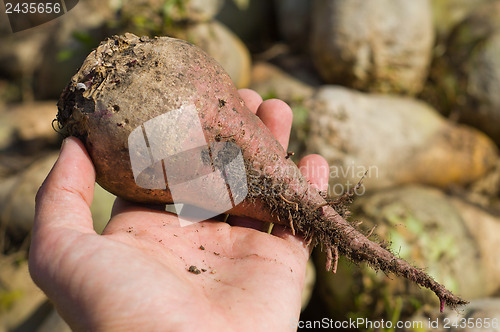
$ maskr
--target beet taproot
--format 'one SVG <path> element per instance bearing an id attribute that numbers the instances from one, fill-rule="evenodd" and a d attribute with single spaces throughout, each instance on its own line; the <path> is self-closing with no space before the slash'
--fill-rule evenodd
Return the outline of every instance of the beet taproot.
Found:
<path id="1" fill-rule="evenodd" d="M 386 248 L 370 240 L 341 216 L 340 204 L 330 204 L 320 192 L 308 183 L 266 126 L 245 106 L 230 78 L 218 63 L 198 48 L 182 40 L 164 37 L 150 39 L 129 34 L 108 39 L 90 54 L 61 95 L 57 120 L 61 131 L 67 135 L 74 135 L 83 141 L 95 166 L 98 184 L 118 196 L 131 201 L 149 203 L 176 203 L 197 204 L 192 201 L 193 192 L 173 200 L 173 187 L 188 179 L 167 177 L 169 167 L 183 168 L 192 177 L 199 177 L 219 169 L 227 179 L 237 179 L 243 168 L 247 188 L 231 198 L 232 207 L 225 213 L 289 225 L 293 232 L 301 232 L 313 245 L 320 244 L 328 256 L 327 269 L 335 271 L 339 253 L 356 262 L 366 262 L 375 269 L 402 276 L 434 291 L 440 300 L 442 310 L 445 303 L 453 307 L 467 302 L 454 295 L 420 269 L 395 256 Z M 221 188 L 209 181 L 198 181 L 192 189 L 200 202 L 204 199 L 216 201 L 228 187 Z M 179 160 L 160 160 L 156 155 L 178 156 L 184 151 L 192 151 Z M 209 152 L 195 148 L 202 143 L 212 148 Z M 233 166 L 226 167 L 210 164 L 211 160 Z M 239 152 L 242 156 L 242 163 L 230 163 L 237 158 Z M 161 137 L 160 142 L 148 141 L 148 137 Z M 233 181 L 233 185 L 242 187 L 241 181 Z M 151 164 L 138 165 L 149 158 Z M 216 143 L 227 143 L 221 150 Z M 158 121 L 168 116 L 169 121 Z M 130 137 L 141 137 L 138 142 Z M 186 117 L 181 114 L 192 114 Z"/>

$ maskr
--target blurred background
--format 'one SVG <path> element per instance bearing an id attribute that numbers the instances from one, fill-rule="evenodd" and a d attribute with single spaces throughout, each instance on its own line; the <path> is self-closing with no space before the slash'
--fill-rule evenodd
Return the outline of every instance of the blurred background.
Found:
<path id="1" fill-rule="evenodd" d="M 325 258 L 319 247 L 314 251 L 308 266 L 307 283 L 303 296 L 302 320 L 321 320 L 324 316 L 340 321 L 362 317 L 376 321 L 420 320 L 425 323 L 434 318 L 500 318 L 500 131 L 500 0 L 312 0 L 81 0 L 67 14 L 36 27 L 13 33 L 3 6 L 0 18 L 0 331 L 65 331 L 69 330 L 42 292 L 35 287 L 28 274 L 27 257 L 33 220 L 35 194 L 57 157 L 61 139 L 51 126 L 57 112 L 57 98 L 88 53 L 107 37 L 128 32 L 147 36 L 166 35 L 184 39 L 199 46 L 221 63 L 238 87 L 255 89 L 265 99 L 278 97 L 291 105 L 294 115 L 290 149 L 296 162 L 307 153 L 319 153 L 328 160 L 330 167 L 330 196 L 338 196 L 354 186 L 365 173 L 364 186 L 353 201 L 351 220 L 367 233 L 376 225 L 371 239 L 388 244 L 397 255 L 424 269 L 436 279 L 472 303 L 456 311 L 439 312 L 439 303 L 434 294 L 402 279 L 375 272 L 363 264 L 355 265 L 341 257 L 337 274 L 324 272 Z M 108 220 L 114 197 L 97 186 L 92 210 L 96 231 L 101 231 Z"/>

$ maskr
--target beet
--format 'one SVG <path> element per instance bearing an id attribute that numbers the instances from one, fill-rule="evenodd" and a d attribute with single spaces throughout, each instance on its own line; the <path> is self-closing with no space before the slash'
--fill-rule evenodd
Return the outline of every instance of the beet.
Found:
<path id="1" fill-rule="evenodd" d="M 220 65 L 198 48 L 182 40 L 163 37 L 151 39 L 128 34 L 106 40 L 90 54 L 64 91 L 59 102 L 58 124 L 63 134 L 76 136 L 83 141 L 95 166 L 98 184 L 118 196 L 139 203 L 181 203 L 210 210 L 215 214 L 224 212 L 287 225 L 295 232 L 301 232 L 312 245 L 320 244 L 328 256 L 327 269 L 335 270 L 339 253 L 356 262 L 366 262 L 375 269 L 405 277 L 434 291 L 441 301 L 441 310 L 445 302 L 452 307 L 466 302 L 452 294 L 423 271 L 396 257 L 386 248 L 370 240 L 343 218 L 345 209 L 340 202 L 328 202 L 324 196 L 308 183 L 266 126 L 245 105 L 231 80 Z"/>

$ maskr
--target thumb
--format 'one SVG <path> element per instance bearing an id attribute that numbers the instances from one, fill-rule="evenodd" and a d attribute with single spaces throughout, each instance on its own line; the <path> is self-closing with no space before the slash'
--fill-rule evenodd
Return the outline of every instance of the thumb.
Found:
<path id="1" fill-rule="evenodd" d="M 35 199 L 36 203 L 34 227 L 33 232 L 33 239 L 36 239 L 38 235 L 50 233 L 58 229 L 76 230 L 85 233 L 94 232 L 90 207 L 93 197 L 95 178 L 95 171 L 92 162 L 83 145 L 79 140 L 73 137 L 64 139 L 59 157 L 46 179 L 39 190 Z"/>

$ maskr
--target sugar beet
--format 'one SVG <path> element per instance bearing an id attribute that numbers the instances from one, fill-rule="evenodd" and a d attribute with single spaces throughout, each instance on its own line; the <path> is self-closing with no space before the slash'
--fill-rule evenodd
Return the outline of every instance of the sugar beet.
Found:
<path id="1" fill-rule="evenodd" d="M 165 114 L 176 114 L 180 110 L 196 112 L 206 144 L 213 146 L 217 143 L 231 143 L 241 151 L 248 190 L 240 203 L 229 210 L 229 214 L 251 217 L 270 222 L 282 223 L 303 234 L 313 245 L 320 244 L 328 256 L 327 269 L 335 270 L 339 253 L 356 262 L 366 262 L 374 268 L 402 276 L 434 291 L 440 300 L 442 308 L 445 303 L 453 307 L 466 302 L 452 294 L 423 271 L 396 257 L 387 249 L 371 241 L 343 218 L 338 207 L 327 202 L 324 196 L 309 184 L 265 125 L 247 109 L 230 79 L 220 65 L 198 48 L 184 41 L 170 38 L 146 38 L 128 34 L 108 39 L 90 54 L 64 91 L 59 102 L 58 124 L 63 133 L 79 137 L 85 144 L 96 168 L 97 180 L 100 185 L 116 195 L 131 201 L 153 203 L 173 203 L 172 192 L 173 182 L 160 189 L 154 186 L 138 185 L 139 177 L 135 176 L 130 154 L 130 137 L 147 123 Z M 191 144 L 196 138 L 190 134 L 193 130 L 191 121 L 175 121 L 176 133 L 182 133 L 182 145 Z M 220 191 L 209 182 L 197 183 L 197 190 L 208 198 L 219 195 Z M 160 148 L 174 155 L 179 149 L 179 137 L 174 140 L 165 139 Z M 203 164 L 189 164 L 197 175 L 207 171 Z M 164 133 L 172 129 L 164 123 L 154 128 L 158 132 Z M 158 176 L 162 176 L 168 166 L 164 164 Z M 187 195 L 181 199 L 189 203 L 191 197 Z M 159 178 L 154 174 L 149 174 L 149 178 Z M 149 147 L 153 142 L 145 142 Z"/>

